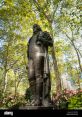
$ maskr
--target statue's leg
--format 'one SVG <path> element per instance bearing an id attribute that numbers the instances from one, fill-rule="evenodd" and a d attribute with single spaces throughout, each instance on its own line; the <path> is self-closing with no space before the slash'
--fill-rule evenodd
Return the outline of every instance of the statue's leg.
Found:
<path id="1" fill-rule="evenodd" d="M 43 88 L 43 76 L 44 62 L 44 57 L 39 56 L 39 57 L 36 56 L 34 60 L 35 73 L 36 79 L 36 104 L 37 106 L 41 106 L 42 104 Z"/>
<path id="2" fill-rule="evenodd" d="M 51 86 L 50 78 L 49 77 L 45 79 L 44 82 L 43 89 L 44 89 L 43 93 L 44 91 L 43 96 L 43 106 L 50 106 L 51 98 L 50 96 Z"/>
<path id="3" fill-rule="evenodd" d="M 50 94 L 51 88 L 51 82 L 50 77 L 50 73 L 48 71 L 47 75 L 46 73 L 44 77 L 43 88 L 43 106 L 50 106 L 51 98 Z"/>
<path id="4" fill-rule="evenodd" d="M 50 74 L 47 80 L 47 84 L 48 92 L 48 98 L 50 102 L 51 100 L 50 92 L 51 90 L 51 85 Z"/>
<path id="5" fill-rule="evenodd" d="M 33 60 L 31 59 L 30 58 L 28 65 L 28 77 L 30 88 L 31 94 L 32 102 L 34 102 L 36 97 L 35 98 L 36 92 L 35 90 L 36 86 L 36 81 L 35 77 L 34 68 Z"/>

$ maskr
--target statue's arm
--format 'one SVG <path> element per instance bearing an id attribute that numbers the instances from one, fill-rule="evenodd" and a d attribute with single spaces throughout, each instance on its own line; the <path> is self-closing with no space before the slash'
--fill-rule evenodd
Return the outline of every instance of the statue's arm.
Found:
<path id="1" fill-rule="evenodd" d="M 53 41 L 50 35 L 46 30 L 44 33 L 45 41 L 48 45 L 49 46 L 53 46 Z"/>
<path id="2" fill-rule="evenodd" d="M 38 41 L 40 41 L 46 46 L 53 46 L 53 42 L 51 37 L 49 33 L 45 31 L 46 32 L 40 32 L 39 36 L 38 37 Z"/>

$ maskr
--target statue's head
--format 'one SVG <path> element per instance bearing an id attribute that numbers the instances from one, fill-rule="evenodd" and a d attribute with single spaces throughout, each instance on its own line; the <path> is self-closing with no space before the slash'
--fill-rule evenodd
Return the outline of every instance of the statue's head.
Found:
<path id="1" fill-rule="evenodd" d="M 35 34 L 39 32 L 40 31 L 42 31 L 41 27 L 37 24 L 34 24 L 33 27 L 33 34 Z"/>

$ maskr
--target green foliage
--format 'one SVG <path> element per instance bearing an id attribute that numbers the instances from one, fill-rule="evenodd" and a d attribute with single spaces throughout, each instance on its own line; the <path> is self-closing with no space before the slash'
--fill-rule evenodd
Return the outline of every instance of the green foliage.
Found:
<path id="1" fill-rule="evenodd" d="M 25 99 L 25 97 L 21 95 L 17 94 L 16 96 L 9 93 L 7 93 L 5 97 L 3 102 L 2 103 L 0 102 L 1 103 L 0 106 L 1 109 L 6 109 L 4 108 L 8 109 L 14 106 L 15 105 L 21 106 L 22 104 L 26 104 L 27 102 Z"/>
<path id="2" fill-rule="evenodd" d="M 68 101 L 68 109 L 82 109 L 82 93 L 78 93 L 77 95 L 71 97 Z"/>
<path id="3" fill-rule="evenodd" d="M 65 100 L 64 98 L 60 100 L 59 105 L 59 109 L 67 109 L 68 108 L 68 104 L 67 100 Z"/>
<path id="4" fill-rule="evenodd" d="M 26 91 L 25 95 L 25 99 L 29 102 L 33 101 L 32 100 L 32 94 L 30 89 L 29 87 Z"/>

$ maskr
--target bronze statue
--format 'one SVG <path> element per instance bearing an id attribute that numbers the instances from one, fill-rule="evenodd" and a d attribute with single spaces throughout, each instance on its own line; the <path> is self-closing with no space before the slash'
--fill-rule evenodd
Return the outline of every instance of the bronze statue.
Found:
<path id="1" fill-rule="evenodd" d="M 50 37 L 49 33 L 45 31 L 43 32 L 40 26 L 36 24 L 34 24 L 33 27 L 33 34 L 28 43 L 28 53 L 27 51 L 28 57 L 28 77 L 31 93 L 32 91 L 32 101 L 34 106 L 49 106 L 50 100 L 51 102 L 50 95 L 51 86 L 50 75 L 49 67 L 48 52 L 48 46 L 52 46 L 53 44 L 52 38 Z"/>

